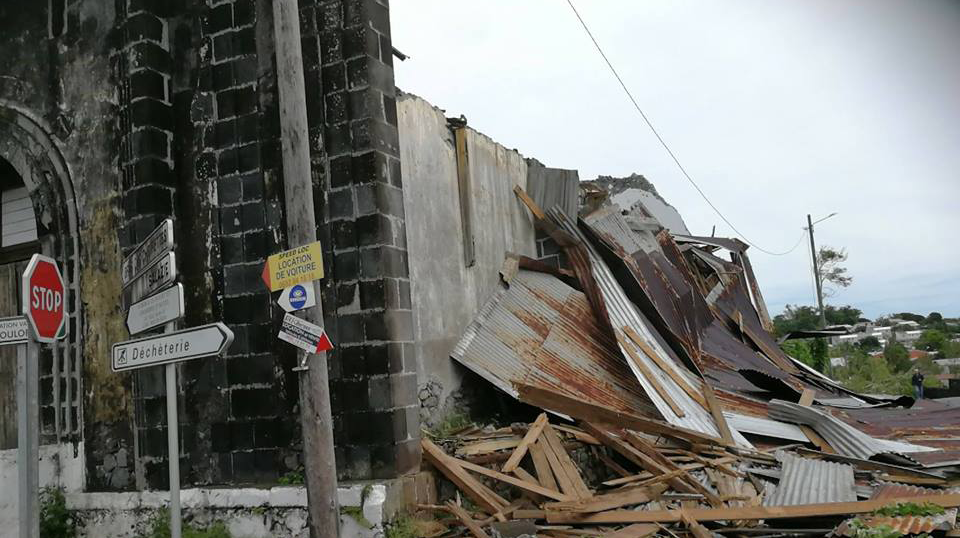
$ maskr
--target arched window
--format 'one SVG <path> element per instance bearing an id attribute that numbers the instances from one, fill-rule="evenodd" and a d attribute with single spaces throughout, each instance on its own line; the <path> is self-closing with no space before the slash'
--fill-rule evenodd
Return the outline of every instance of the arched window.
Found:
<path id="1" fill-rule="evenodd" d="M 6 161 L 0 158 L 0 263 L 6 263 L 27 257 L 31 254 L 38 251 L 38 232 L 35 212 L 27 189 L 16 170 Z"/>

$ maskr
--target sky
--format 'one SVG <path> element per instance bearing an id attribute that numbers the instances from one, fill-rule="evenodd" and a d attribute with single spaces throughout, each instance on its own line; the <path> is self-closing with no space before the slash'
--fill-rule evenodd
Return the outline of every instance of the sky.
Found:
<path id="1" fill-rule="evenodd" d="M 960 316 L 960 29 L 960 2 L 949 0 L 781 0 L 774 2 L 735 0 L 572 0 L 643 110 L 699 186 L 741 234 L 725 225 L 683 176 L 640 117 L 583 30 L 566 0 L 397 0 L 391 3 L 393 45 L 410 58 L 395 64 L 396 85 L 446 110 L 448 116 L 466 115 L 470 126 L 548 166 L 579 169 L 581 179 L 642 173 L 681 214 L 693 234 L 738 236 L 768 251 L 791 253 L 777 257 L 748 249 L 771 313 L 780 312 L 785 304 L 815 304 L 808 247 L 803 230 L 808 212 L 815 220 L 836 211 L 837 215 L 815 226 L 817 244 L 846 248 L 852 285 L 826 300 L 830 304 L 852 304 L 870 317 L 904 311 Z"/>

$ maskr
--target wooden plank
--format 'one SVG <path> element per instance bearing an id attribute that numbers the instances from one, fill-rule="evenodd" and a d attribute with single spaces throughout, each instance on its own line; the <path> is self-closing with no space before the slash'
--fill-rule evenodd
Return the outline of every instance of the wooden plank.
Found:
<path id="1" fill-rule="evenodd" d="M 960 493 L 914 496 L 857 501 L 769 507 L 763 506 L 730 507 L 726 508 L 694 508 L 686 509 L 690 517 L 699 522 L 707 521 L 777 519 L 852 515 L 872 512 L 890 504 L 906 502 L 921 503 L 928 502 L 947 508 L 960 506 Z M 681 522 L 679 510 L 657 510 L 645 511 L 623 510 L 614 510 L 590 515 L 580 515 L 573 513 L 554 511 L 545 511 L 547 522 L 562 524 L 664 523 Z"/>
<path id="2" fill-rule="evenodd" d="M 456 450 L 457 456 L 471 456 L 491 453 L 503 450 L 512 449 L 516 447 L 522 442 L 520 438 L 506 438 L 504 439 L 498 439 L 481 441 L 463 445 Z"/>
<path id="3" fill-rule="evenodd" d="M 612 487 L 639 482 L 646 483 L 648 480 L 661 478 L 665 475 L 653 476 L 649 472 L 645 472 L 603 482 L 603 485 Z M 680 469 L 688 471 L 702 469 L 708 465 L 702 463 L 689 464 L 679 465 Z M 735 462 L 737 458 L 731 456 L 714 460 L 714 462 L 719 464 Z"/>
<path id="4" fill-rule="evenodd" d="M 479 465 L 460 460 L 454 460 L 464 469 L 475 472 L 530 492 L 560 501 L 571 500 L 573 497 L 543 487 L 536 483 L 528 482 Z"/>
<path id="5" fill-rule="evenodd" d="M 670 364 L 645 341 L 632 327 L 624 326 L 623 329 L 627 336 L 666 373 L 676 382 L 681 389 L 704 408 L 708 408 L 707 403 L 701 394 L 692 386 L 688 382 L 680 373 L 675 370 L 675 365 Z"/>
<path id="6" fill-rule="evenodd" d="M 673 399 L 663 386 L 660 378 L 655 375 L 645 363 L 629 341 L 617 333 L 617 339 L 620 345 L 630 356 L 636 367 L 647 380 L 657 393 L 678 417 L 682 417 L 686 416 L 684 411 Z"/>
<path id="7" fill-rule="evenodd" d="M 542 438 L 545 443 L 544 448 L 548 460 L 562 491 L 577 498 L 589 498 L 592 494 L 583 481 L 578 469 L 565 450 L 557 434 L 550 425 L 546 423 L 542 432 Z"/>
<path id="8" fill-rule="evenodd" d="M 588 423 L 581 423 L 584 428 L 606 445 L 633 463 L 646 470 L 653 475 L 658 476 L 668 474 L 670 470 L 623 440 L 615 437 L 602 427 Z M 682 492 L 696 492 L 691 486 L 678 477 L 667 478 L 672 486 Z"/>
<path id="9" fill-rule="evenodd" d="M 519 467 L 513 471 L 513 474 L 522 480 L 534 484 L 541 485 L 538 479 L 523 468 Z M 554 491 L 558 491 L 555 488 Z"/>
<path id="10" fill-rule="evenodd" d="M 680 509 L 680 517 L 683 522 L 691 532 L 695 538 L 713 538 L 713 534 L 693 518 L 686 509 Z"/>
<path id="11" fill-rule="evenodd" d="M 815 395 L 815 391 L 810 388 L 804 388 L 800 398 L 798 404 L 802 406 L 810 406 L 813 402 Z"/>
<path id="12" fill-rule="evenodd" d="M 542 440 L 539 440 L 529 447 L 529 452 L 534 465 L 538 481 L 542 486 L 556 491 L 560 490 L 545 454 Z"/>
<path id="13" fill-rule="evenodd" d="M 647 538 L 656 534 L 661 528 L 657 525 L 653 524 L 633 524 L 610 533 L 604 534 L 602 538 Z"/>
<path id="14" fill-rule="evenodd" d="M 546 413 L 541 413 L 537 418 L 502 468 L 502 472 L 507 473 L 511 472 L 518 467 L 529 448 L 539 437 L 544 427 L 548 422 L 548 418 Z"/>
<path id="15" fill-rule="evenodd" d="M 694 477 L 664 456 L 652 445 L 638 435 L 632 432 L 627 432 L 625 436 L 627 441 L 637 449 L 670 471 L 679 470 L 683 472 L 680 476 L 683 481 L 691 486 L 695 492 L 700 493 L 712 506 L 720 506 L 723 504 L 721 500 Z"/>
<path id="16" fill-rule="evenodd" d="M 601 445 L 601 443 L 593 437 L 577 428 L 560 424 L 550 424 L 555 430 L 572 435 L 576 440 L 586 444 L 597 445 Z"/>
<path id="17" fill-rule="evenodd" d="M 456 516 L 467 528 L 474 537 L 475 538 L 490 538 L 489 536 L 480 526 L 463 508 L 452 501 L 448 501 L 447 506 L 450 512 Z"/>
<path id="18" fill-rule="evenodd" d="M 727 444 L 732 446 L 735 444 L 732 433 L 724 415 L 722 407 L 717 399 L 712 387 L 708 383 L 704 382 L 702 386 L 709 410 L 721 435 L 721 439 Z"/>
<path id="19" fill-rule="evenodd" d="M 17 370 L 16 345 L 0 346 L 0 450 L 16 448 L 18 427 L 16 390 Z M 17 270 L 17 263 L 0 264 L 0 317 L 16 316 L 20 314 L 19 303 L 20 294 L 18 288 L 21 275 Z"/>
<path id="20" fill-rule="evenodd" d="M 538 509 L 518 509 L 513 512 L 513 519 L 529 519 L 540 520 L 545 519 L 545 511 Z"/>
<path id="21" fill-rule="evenodd" d="M 798 424 L 799 429 L 806 435 L 810 442 L 816 446 L 822 451 L 829 454 L 837 454 L 836 450 L 812 428 L 810 426 L 802 424 Z"/>
<path id="22" fill-rule="evenodd" d="M 517 184 L 514 188 L 514 193 L 533 215 L 536 220 L 546 220 L 546 215 L 534 200 Z"/>
<path id="23" fill-rule="evenodd" d="M 590 422 L 611 424 L 644 432 L 688 441 L 715 445 L 722 444 L 722 439 L 686 428 L 676 426 L 660 421 L 625 412 L 621 412 L 601 405 L 587 402 L 542 388 L 520 383 L 514 383 L 520 400 L 531 405 L 568 415 L 577 419 Z"/>
<path id="24" fill-rule="evenodd" d="M 617 508 L 645 503 L 655 499 L 668 487 L 661 484 L 648 487 L 634 487 L 602 495 L 594 496 L 588 499 L 544 504 L 543 508 L 547 510 L 569 511 L 573 512 L 588 513 L 600 512 Z"/>
<path id="25" fill-rule="evenodd" d="M 463 469 L 458 461 L 448 456 L 436 445 L 424 437 L 421 441 L 424 457 L 476 504 L 492 514 L 499 511 L 508 504 L 478 481 Z"/>

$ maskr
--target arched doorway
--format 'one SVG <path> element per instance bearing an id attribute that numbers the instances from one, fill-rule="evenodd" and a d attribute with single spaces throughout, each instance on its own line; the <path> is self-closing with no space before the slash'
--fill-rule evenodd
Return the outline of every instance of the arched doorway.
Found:
<path id="1" fill-rule="evenodd" d="M 24 263 L 34 253 L 38 252 L 57 259 L 67 285 L 66 295 L 68 319 L 66 338 L 53 346 L 42 346 L 40 359 L 41 443 L 46 444 L 79 439 L 81 434 L 82 370 L 82 302 L 77 299 L 80 286 L 78 214 L 72 181 L 63 155 L 49 129 L 42 120 L 10 103 L 0 100 L 0 317 L 19 313 L 19 285 Z M 16 409 L 9 410 L 0 395 L 0 448 L 11 448 L 7 435 L 10 423 L 3 415 L 12 410 L 12 446 L 16 444 Z M 0 393 L 14 393 L 12 381 L 15 377 L 15 367 L 11 384 L 7 385 L 5 370 L 0 371 Z M 7 364 L 12 361 L 0 355 L 0 363 Z"/>

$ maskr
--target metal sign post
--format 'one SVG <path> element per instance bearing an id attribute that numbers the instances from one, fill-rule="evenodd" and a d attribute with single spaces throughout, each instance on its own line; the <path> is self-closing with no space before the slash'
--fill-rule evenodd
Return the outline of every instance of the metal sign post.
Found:
<path id="1" fill-rule="evenodd" d="M 38 414 L 39 405 L 38 390 L 39 381 L 38 368 L 38 344 L 32 341 L 17 345 L 17 398 L 18 420 L 18 448 L 19 534 L 20 538 L 39 538 L 39 450 L 38 437 L 39 433 Z"/>
<path id="2" fill-rule="evenodd" d="M 170 522 L 171 538 L 181 538 L 180 478 L 179 463 L 179 432 L 176 364 L 171 362 L 165 365 L 166 391 L 166 402 L 168 422 L 168 453 L 170 504 L 170 511 L 171 517 Z M 164 333 L 172 333 L 175 329 L 175 323 L 171 322 L 165 325 Z"/>

